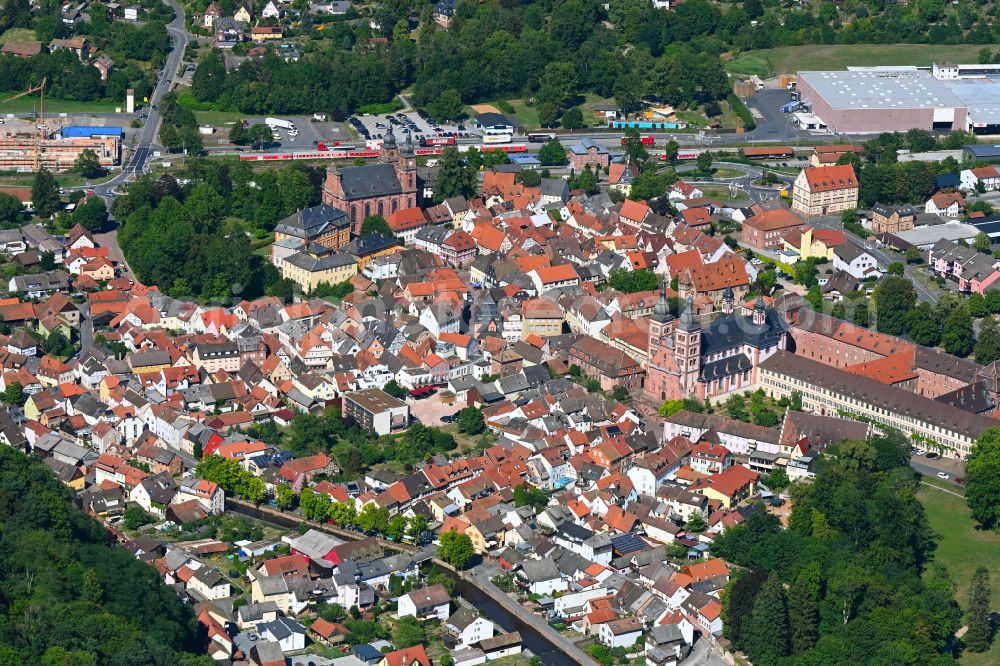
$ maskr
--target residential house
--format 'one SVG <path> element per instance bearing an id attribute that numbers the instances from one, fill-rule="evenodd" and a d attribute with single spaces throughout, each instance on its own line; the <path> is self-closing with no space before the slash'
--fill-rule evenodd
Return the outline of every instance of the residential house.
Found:
<path id="1" fill-rule="evenodd" d="M 877 203 L 871 208 L 871 229 L 875 234 L 888 233 L 895 234 L 900 232 L 912 230 L 916 219 L 916 211 L 911 206 L 900 206 Z"/>
<path id="2" fill-rule="evenodd" d="M 881 276 L 877 259 L 867 251 L 854 243 L 846 243 L 834 249 L 834 256 L 833 267 L 835 271 L 843 271 L 855 278 L 861 280 L 872 278 L 876 279 Z"/>
<path id="3" fill-rule="evenodd" d="M 442 585 L 438 584 L 414 590 L 400 597 L 397 604 L 397 617 L 414 617 L 418 619 L 437 619 L 443 622 L 449 619 L 451 598 L 449 593 Z"/>

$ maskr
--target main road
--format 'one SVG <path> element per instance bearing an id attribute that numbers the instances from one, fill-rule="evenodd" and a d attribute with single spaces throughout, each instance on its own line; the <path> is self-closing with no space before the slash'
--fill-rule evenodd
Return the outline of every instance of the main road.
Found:
<path id="1" fill-rule="evenodd" d="M 121 170 L 111 178 L 97 185 L 73 188 L 68 189 L 90 189 L 110 202 L 115 195 L 114 191 L 117 186 L 128 182 L 143 173 L 152 154 L 161 119 L 159 104 L 165 94 L 171 89 L 178 74 L 178 70 L 189 40 L 189 36 L 185 28 L 185 19 L 183 10 L 176 0 L 163 0 L 174 10 L 175 18 L 166 26 L 172 42 L 172 47 L 149 100 L 148 115 L 138 136 L 138 140 Z"/>

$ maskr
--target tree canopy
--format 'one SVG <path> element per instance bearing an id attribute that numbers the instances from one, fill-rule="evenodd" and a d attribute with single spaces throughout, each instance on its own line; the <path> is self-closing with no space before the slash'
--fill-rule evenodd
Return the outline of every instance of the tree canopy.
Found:
<path id="1" fill-rule="evenodd" d="M 716 538 L 713 553 L 741 567 L 723 595 L 727 637 L 757 664 L 777 664 L 794 654 L 797 663 L 882 663 L 935 664 L 954 663 L 950 644 L 962 614 L 953 598 L 954 586 L 946 571 L 930 561 L 935 544 L 922 507 L 915 496 L 918 480 L 909 466 L 908 441 L 898 433 L 865 441 L 849 441 L 830 448 L 831 455 L 821 459 L 813 483 L 792 486 L 793 510 L 786 530 L 775 516 L 760 510 L 751 514 L 743 525 L 730 528 Z M 765 609 L 771 622 L 763 622 Z"/>
<path id="2" fill-rule="evenodd" d="M 135 559 L 128 551 L 113 544 L 104 529 L 78 507 L 75 497 L 40 460 L 22 454 L 8 447 L 0 447 L 0 504 L 4 509 L 4 528 L 0 533 L 0 567 L 5 573 L 4 602 L 0 608 L 0 662 L 14 664 L 103 664 L 142 665 L 211 664 L 210 658 L 193 656 L 201 650 L 197 624 L 190 607 L 183 604 L 172 589 L 164 585 L 155 569 Z"/>

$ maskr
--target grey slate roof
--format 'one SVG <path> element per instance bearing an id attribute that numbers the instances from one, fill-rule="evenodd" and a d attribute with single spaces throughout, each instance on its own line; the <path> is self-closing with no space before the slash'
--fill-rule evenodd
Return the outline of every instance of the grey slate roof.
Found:
<path id="1" fill-rule="evenodd" d="M 314 207 L 302 209 L 278 222 L 275 228 L 276 232 L 304 239 L 311 239 L 321 236 L 332 226 L 336 227 L 349 226 L 350 222 L 345 212 L 326 204 L 322 204 Z"/>
<path id="2" fill-rule="evenodd" d="M 344 198 L 350 201 L 369 198 L 399 194 L 403 191 L 394 166 L 390 164 L 372 164 L 363 166 L 347 167 L 340 170 L 341 182 Z"/>

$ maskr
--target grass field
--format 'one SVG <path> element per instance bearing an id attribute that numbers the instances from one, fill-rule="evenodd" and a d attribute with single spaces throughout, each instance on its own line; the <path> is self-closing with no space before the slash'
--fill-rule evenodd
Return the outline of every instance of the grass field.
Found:
<path id="1" fill-rule="evenodd" d="M 118 106 L 124 109 L 124 102 L 117 103 L 110 100 L 102 100 L 89 102 L 53 99 L 46 96 L 44 108 L 46 115 L 57 113 L 107 113 L 114 112 Z M 16 114 L 37 111 L 39 100 L 38 95 L 28 95 L 16 100 L 7 102 L 3 101 L 17 94 L 22 91 L 0 92 L 0 114 Z"/>
<path id="2" fill-rule="evenodd" d="M 762 77 L 768 77 L 783 73 L 811 70 L 838 70 L 850 66 L 903 65 L 928 66 L 935 61 L 946 60 L 952 62 L 978 62 L 978 53 L 985 45 L 947 45 L 905 44 L 863 45 L 815 45 L 784 47 L 751 51 L 738 56 L 726 63 L 726 69 L 733 74 L 756 74 Z M 997 45 L 989 45 L 984 48 L 996 49 Z"/>
<path id="3" fill-rule="evenodd" d="M 921 486 L 918 496 L 925 508 L 931 528 L 938 534 L 938 547 L 935 554 L 935 560 L 946 567 L 957 586 L 956 597 L 963 608 L 967 605 L 969 588 L 973 573 L 978 566 L 986 566 L 991 572 L 992 594 L 992 604 L 995 609 L 1000 601 L 1000 533 L 976 531 L 964 499 L 942 491 L 935 487 Z M 964 654 L 960 662 L 966 666 L 983 666 L 1000 663 L 1000 640 L 995 640 L 990 652 L 982 655 Z"/>
<path id="4" fill-rule="evenodd" d="M 34 30 L 26 28 L 10 28 L 1 35 L 0 36 L 0 46 L 11 40 L 23 42 L 38 42 Z"/>

